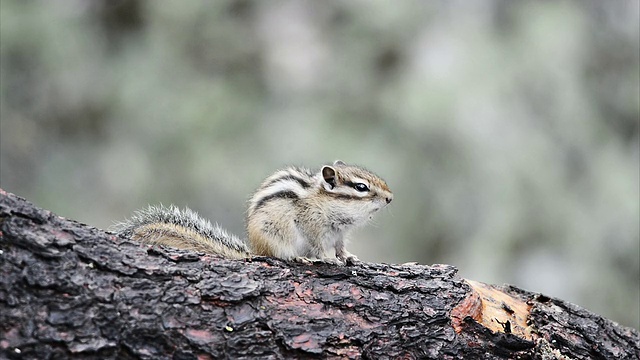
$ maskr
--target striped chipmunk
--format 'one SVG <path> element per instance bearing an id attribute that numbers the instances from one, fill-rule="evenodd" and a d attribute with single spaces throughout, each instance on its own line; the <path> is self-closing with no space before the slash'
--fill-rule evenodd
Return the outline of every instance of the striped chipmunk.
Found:
<path id="1" fill-rule="evenodd" d="M 137 211 L 130 219 L 116 225 L 112 228 L 118 235 L 149 244 L 156 244 L 220 255 L 227 258 L 238 259 L 254 256 L 269 256 L 287 260 L 295 260 L 309 263 L 311 259 L 338 264 L 354 264 L 360 260 L 345 249 L 346 237 L 351 229 L 365 224 L 374 214 L 392 201 L 393 194 L 383 179 L 362 167 L 346 164 L 339 160 L 330 165 L 325 165 L 317 172 L 305 168 L 291 167 L 278 171 L 264 180 L 249 201 L 246 219 L 248 241 L 244 241 L 204 219 L 188 208 L 182 210 L 176 207 L 151 206 L 144 210 Z"/>

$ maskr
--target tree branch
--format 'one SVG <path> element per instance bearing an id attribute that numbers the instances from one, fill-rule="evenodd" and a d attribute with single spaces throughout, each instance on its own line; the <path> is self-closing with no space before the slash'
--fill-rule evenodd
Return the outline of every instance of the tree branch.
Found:
<path id="1" fill-rule="evenodd" d="M 638 330 L 621 326 L 569 303 L 509 286 L 496 287 L 458 278 L 453 266 L 392 265 L 368 263 L 347 267 L 326 264 L 306 265 L 265 258 L 238 261 L 169 248 L 145 246 L 80 223 L 62 218 L 0 189 L 0 357 L 22 359 L 69 358 L 228 359 L 247 358 L 273 359 L 288 358 L 348 358 L 461 359 L 465 358 L 532 359 L 638 359 L 640 355 Z"/>

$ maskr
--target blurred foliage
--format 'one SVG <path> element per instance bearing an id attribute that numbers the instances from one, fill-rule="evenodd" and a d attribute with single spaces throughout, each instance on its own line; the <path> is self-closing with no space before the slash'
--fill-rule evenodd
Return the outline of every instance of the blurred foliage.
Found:
<path id="1" fill-rule="evenodd" d="M 69 0 L 45 1 L 1 0 L 0 5 L 0 186 L 59 214 L 104 228 L 150 202 L 188 206 L 241 235 L 246 198 L 266 175 L 288 163 L 314 167 L 338 159 L 367 166 L 386 179 L 397 196 L 390 209 L 352 237 L 351 251 L 368 261 L 456 264 L 464 277 L 494 283 L 508 283 L 572 301 L 629 326 L 640 327 L 639 130 L 640 99 L 639 10 L 638 1 L 483 1 L 479 2 L 369 1 L 93 1 Z"/>

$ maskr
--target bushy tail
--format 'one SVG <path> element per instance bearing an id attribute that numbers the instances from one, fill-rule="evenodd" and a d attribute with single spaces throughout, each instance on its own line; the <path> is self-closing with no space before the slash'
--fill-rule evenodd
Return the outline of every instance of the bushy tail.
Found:
<path id="1" fill-rule="evenodd" d="M 189 208 L 181 209 L 172 205 L 168 207 L 160 206 L 150 206 L 146 209 L 136 211 L 130 219 L 114 225 L 109 229 L 121 236 L 149 244 L 157 244 L 221 255 L 228 258 L 243 258 L 250 257 L 250 252 L 245 242 L 234 235 L 228 233 L 216 224 L 212 225 L 210 221 L 203 218 Z"/>

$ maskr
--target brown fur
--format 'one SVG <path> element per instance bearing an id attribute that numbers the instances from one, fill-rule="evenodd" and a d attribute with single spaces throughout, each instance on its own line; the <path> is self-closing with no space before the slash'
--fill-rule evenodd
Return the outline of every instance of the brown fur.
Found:
<path id="1" fill-rule="evenodd" d="M 325 166 L 318 172 L 313 173 L 306 169 L 290 168 L 279 171 L 265 180 L 250 201 L 247 217 L 247 230 L 251 251 L 260 255 L 291 259 L 300 257 L 341 260 L 357 258 L 345 250 L 346 235 L 352 228 L 365 223 L 372 214 L 388 204 L 393 196 L 384 180 L 365 169 L 337 162 L 332 166 Z M 355 182 L 368 182 L 369 192 L 359 192 L 353 189 Z"/>
<path id="2" fill-rule="evenodd" d="M 278 171 L 263 181 L 251 199 L 247 213 L 247 229 L 249 244 L 226 232 L 189 209 L 181 210 L 175 207 L 150 206 L 147 210 L 137 211 L 129 221 L 117 225 L 118 233 L 144 243 L 162 245 L 220 255 L 227 258 L 240 259 L 256 255 L 271 256 L 283 259 L 316 258 L 333 262 L 354 262 L 358 259 L 345 249 L 346 237 L 351 229 L 366 223 L 373 214 L 391 202 L 393 195 L 384 180 L 364 168 L 349 165 L 337 160 L 333 165 L 327 165 L 315 173 L 307 169 L 292 167 Z M 358 183 L 365 183 L 367 189 Z"/>
<path id="3" fill-rule="evenodd" d="M 133 241 L 134 240 L 153 245 L 165 245 L 181 249 L 187 249 L 207 253 L 218 254 L 226 258 L 238 259 L 250 257 L 250 254 L 237 251 L 204 236 L 190 229 L 178 225 L 166 223 L 152 223 L 136 228 L 132 236 Z"/>

